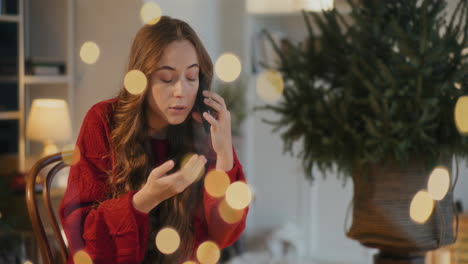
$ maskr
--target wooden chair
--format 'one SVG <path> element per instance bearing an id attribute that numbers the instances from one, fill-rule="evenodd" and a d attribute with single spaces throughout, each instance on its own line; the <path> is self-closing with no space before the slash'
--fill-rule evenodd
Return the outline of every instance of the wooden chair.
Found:
<path id="1" fill-rule="evenodd" d="M 32 168 L 26 176 L 26 202 L 29 216 L 35 237 L 37 241 L 42 259 L 44 264 L 61 263 L 66 263 L 68 258 L 68 249 L 65 243 L 52 207 L 50 194 L 51 184 L 57 172 L 69 165 L 63 161 L 66 160 L 71 160 L 73 152 L 71 150 L 66 152 L 58 153 L 49 155 L 42 158 L 34 164 Z M 41 170 L 54 163 L 58 163 L 48 172 L 43 184 L 42 199 L 46 209 L 47 216 L 49 219 L 53 229 L 55 239 L 58 244 L 60 253 L 60 260 L 54 260 L 52 252 L 52 243 L 48 239 L 45 230 L 45 224 L 39 213 L 38 204 L 36 200 L 35 189 L 37 179 Z"/>

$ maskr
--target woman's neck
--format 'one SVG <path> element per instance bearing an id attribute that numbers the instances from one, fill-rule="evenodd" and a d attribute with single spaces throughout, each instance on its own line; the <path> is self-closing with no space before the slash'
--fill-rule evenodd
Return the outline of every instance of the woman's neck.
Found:
<path id="1" fill-rule="evenodd" d="M 152 130 L 151 128 L 152 133 L 150 133 L 152 138 L 157 139 L 166 139 L 167 137 L 167 132 L 166 134 L 167 129 L 162 130 L 154 132 L 153 128 Z"/>

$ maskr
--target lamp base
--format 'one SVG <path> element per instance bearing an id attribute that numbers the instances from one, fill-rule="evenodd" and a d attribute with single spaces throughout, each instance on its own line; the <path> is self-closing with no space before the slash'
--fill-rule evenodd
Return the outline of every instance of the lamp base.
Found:
<path id="1" fill-rule="evenodd" d="M 57 153 L 58 151 L 57 145 L 52 142 L 48 141 L 49 142 L 44 142 L 44 146 L 43 150 L 41 154 L 41 158 L 42 157 L 52 154 Z"/>

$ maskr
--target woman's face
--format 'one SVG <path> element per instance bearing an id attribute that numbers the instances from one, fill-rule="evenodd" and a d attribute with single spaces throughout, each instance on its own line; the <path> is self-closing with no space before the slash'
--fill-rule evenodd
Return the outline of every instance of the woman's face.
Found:
<path id="1" fill-rule="evenodd" d="M 199 76 L 199 65 L 197 53 L 193 45 L 188 40 L 178 41 L 173 42 L 167 46 L 163 53 L 162 59 L 158 62 L 156 71 L 150 75 L 149 88 L 147 99 L 147 105 L 149 108 L 149 117 L 150 127 L 157 129 L 162 129 L 170 125 L 181 124 L 191 112 L 194 105 L 199 85 L 198 74 Z"/>

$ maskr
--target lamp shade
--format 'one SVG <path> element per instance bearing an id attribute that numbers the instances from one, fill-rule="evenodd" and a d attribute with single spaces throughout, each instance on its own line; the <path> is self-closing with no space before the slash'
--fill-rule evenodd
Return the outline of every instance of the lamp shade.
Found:
<path id="1" fill-rule="evenodd" d="M 30 139 L 44 142 L 48 141 L 55 142 L 64 142 L 71 139 L 71 124 L 67 102 L 63 100 L 53 99 L 35 99 L 32 104 L 32 106 L 28 117 L 26 131 L 26 136 Z"/>

